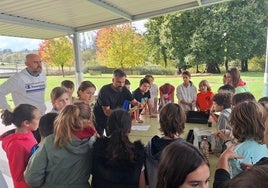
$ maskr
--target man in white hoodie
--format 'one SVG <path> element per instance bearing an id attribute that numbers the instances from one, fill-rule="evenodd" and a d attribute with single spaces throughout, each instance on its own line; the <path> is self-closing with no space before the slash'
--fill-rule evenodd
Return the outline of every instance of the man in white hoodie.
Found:
<path id="1" fill-rule="evenodd" d="M 0 109 L 6 109 L 11 110 L 11 106 L 7 103 L 6 96 L 7 94 L 11 93 L 12 98 L 15 106 L 25 103 L 26 104 L 30 104 L 35 106 L 39 109 L 42 114 L 45 114 L 46 109 L 45 100 L 46 77 L 42 72 L 42 63 L 39 56 L 35 54 L 27 54 L 25 64 L 26 68 L 17 73 L 11 77 L 5 82 L 0 86 Z"/>

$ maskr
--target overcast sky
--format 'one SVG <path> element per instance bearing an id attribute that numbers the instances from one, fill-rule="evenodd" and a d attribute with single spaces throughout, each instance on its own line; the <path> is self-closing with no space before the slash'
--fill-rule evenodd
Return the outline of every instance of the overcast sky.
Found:
<path id="1" fill-rule="evenodd" d="M 20 51 L 26 49 L 30 50 L 34 50 L 38 49 L 39 45 L 42 41 L 43 40 L 32 39 L 24 38 L 12 37 L 0 36 L 0 50 L 6 49 L 10 49 L 13 51 Z M 142 21 L 133 22 L 133 26 L 135 26 L 137 30 L 141 32 L 145 32 L 146 30 L 144 26 L 144 23 L 148 20 L 140 20 Z"/>

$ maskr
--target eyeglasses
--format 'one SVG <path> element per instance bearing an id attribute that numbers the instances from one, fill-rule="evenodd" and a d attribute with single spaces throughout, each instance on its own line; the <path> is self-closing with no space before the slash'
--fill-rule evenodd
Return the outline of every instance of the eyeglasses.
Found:
<path id="1" fill-rule="evenodd" d="M 37 64 L 41 64 L 43 62 L 41 61 L 31 61 Z"/>

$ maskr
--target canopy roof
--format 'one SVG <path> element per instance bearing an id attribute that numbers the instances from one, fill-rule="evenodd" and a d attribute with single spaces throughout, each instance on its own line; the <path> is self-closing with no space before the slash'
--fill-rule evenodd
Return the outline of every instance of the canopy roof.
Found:
<path id="1" fill-rule="evenodd" d="M 157 16 L 176 11 L 190 9 L 215 3 L 226 1 L 227 0 L 37 0 L 0 0 L 0 35 L 41 39 L 48 39 L 91 30 L 98 29 L 105 26 L 129 22 L 136 21 Z"/>

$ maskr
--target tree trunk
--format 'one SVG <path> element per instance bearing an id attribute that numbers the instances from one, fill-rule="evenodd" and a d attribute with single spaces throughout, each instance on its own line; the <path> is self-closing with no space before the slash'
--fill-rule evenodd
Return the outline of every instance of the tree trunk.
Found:
<path id="1" fill-rule="evenodd" d="M 220 69 L 217 63 L 215 66 L 215 67 L 217 71 L 217 73 L 221 73 Z"/>
<path id="2" fill-rule="evenodd" d="M 245 60 L 245 69 L 247 73 L 248 71 L 248 60 Z"/>
<path id="3" fill-rule="evenodd" d="M 64 71 L 63 67 L 65 66 L 61 65 L 61 68 L 63 77 L 65 77 Z"/>
<path id="4" fill-rule="evenodd" d="M 208 73 L 220 73 L 220 70 L 217 64 L 212 63 L 208 63 L 206 64 L 207 72 Z"/>
<path id="5" fill-rule="evenodd" d="M 167 59 L 166 48 L 163 46 L 161 46 L 161 52 L 163 56 L 164 64 L 165 69 L 167 66 Z"/>
<path id="6" fill-rule="evenodd" d="M 198 65 L 196 65 L 196 73 L 200 73 Z"/>
<path id="7" fill-rule="evenodd" d="M 247 72 L 248 70 L 248 61 L 246 60 L 241 60 L 241 72 Z"/>
<path id="8" fill-rule="evenodd" d="M 226 57 L 225 64 L 225 71 L 227 72 L 229 68 L 228 63 L 228 59 Z"/>

